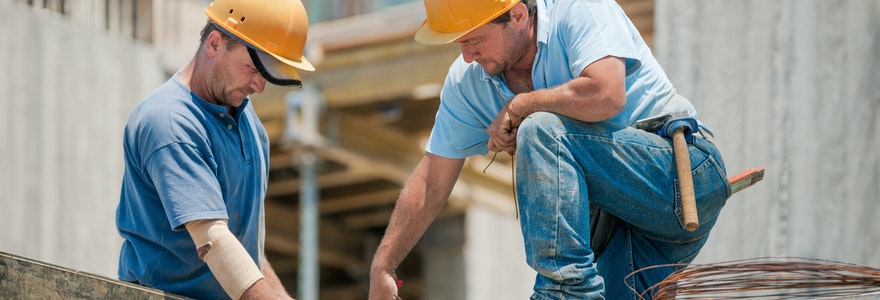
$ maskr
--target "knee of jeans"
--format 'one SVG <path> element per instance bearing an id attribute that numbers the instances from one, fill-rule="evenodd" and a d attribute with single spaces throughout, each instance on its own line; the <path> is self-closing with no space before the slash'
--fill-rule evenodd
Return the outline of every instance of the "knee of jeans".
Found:
<path id="1" fill-rule="evenodd" d="M 527 139 L 541 135 L 548 135 L 553 136 L 556 128 L 562 125 L 562 121 L 559 116 L 553 113 L 545 112 L 537 112 L 532 114 L 527 118 L 522 121 L 518 128 L 518 138 L 523 138 Z"/>

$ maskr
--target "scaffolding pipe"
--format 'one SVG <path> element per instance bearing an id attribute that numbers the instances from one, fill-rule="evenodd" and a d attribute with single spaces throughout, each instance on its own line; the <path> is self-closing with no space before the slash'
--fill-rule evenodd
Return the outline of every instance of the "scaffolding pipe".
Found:
<path id="1" fill-rule="evenodd" d="M 319 215 L 318 205 L 319 191 L 317 184 L 317 176 L 318 160 L 315 149 L 322 144 L 323 139 L 318 132 L 318 120 L 323 108 L 323 100 L 312 87 L 306 87 L 301 91 L 288 93 L 286 97 L 287 107 L 287 122 L 285 130 L 285 140 L 300 151 L 293 151 L 293 161 L 297 162 L 301 179 L 299 203 L 300 225 L 298 275 L 298 300 L 318 300 L 319 292 L 319 284 L 318 251 L 319 243 L 318 239 L 319 227 L 318 223 Z"/>
<path id="2" fill-rule="evenodd" d="M 316 158 L 314 153 L 311 149 L 307 149 L 299 154 L 299 168 L 301 177 L 300 208 L 300 235 L 299 282 L 298 286 L 300 293 L 299 299 L 304 300 L 317 300 L 319 285 L 318 280 L 319 276 L 318 263 L 318 202 L 318 198 L 316 184 Z"/>

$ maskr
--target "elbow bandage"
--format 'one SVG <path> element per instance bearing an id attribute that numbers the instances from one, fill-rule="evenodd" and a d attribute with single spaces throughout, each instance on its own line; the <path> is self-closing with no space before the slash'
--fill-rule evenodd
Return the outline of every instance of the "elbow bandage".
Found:
<path id="1" fill-rule="evenodd" d="M 196 246 L 199 256 L 208 266 L 226 293 L 233 299 L 239 299 L 248 288 L 264 277 L 259 269 L 243 246 L 228 228 L 226 220 L 199 220 L 186 223 L 185 227 L 189 232 Z"/>

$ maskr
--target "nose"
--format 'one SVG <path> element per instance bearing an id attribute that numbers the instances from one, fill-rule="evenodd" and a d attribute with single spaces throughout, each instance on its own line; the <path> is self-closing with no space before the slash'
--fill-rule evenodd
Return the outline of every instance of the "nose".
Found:
<path id="1" fill-rule="evenodd" d="M 251 82 L 251 89 L 255 91 L 256 95 L 262 93 L 265 87 L 266 81 L 260 74 L 256 74 Z"/>
<path id="2" fill-rule="evenodd" d="M 462 55 L 463 58 L 465 62 L 470 63 L 475 60 L 478 56 L 479 52 L 474 47 L 461 43 L 463 44 L 459 44 Z"/>

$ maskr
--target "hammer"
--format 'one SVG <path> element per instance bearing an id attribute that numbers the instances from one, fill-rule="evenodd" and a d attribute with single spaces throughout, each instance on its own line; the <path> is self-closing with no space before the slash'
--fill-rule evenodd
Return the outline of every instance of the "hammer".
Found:
<path id="1" fill-rule="evenodd" d="M 693 180 L 691 170 L 687 141 L 692 138 L 691 134 L 694 132 L 698 125 L 695 119 L 689 117 L 687 112 L 677 112 L 673 113 L 667 113 L 657 116 L 637 121 L 634 127 L 640 129 L 650 132 L 655 132 L 664 137 L 671 137 L 673 142 L 673 149 L 678 178 L 679 178 L 679 188 L 681 195 L 685 226 L 686 231 L 695 231 L 699 226 L 699 220 L 696 206 Z"/>

